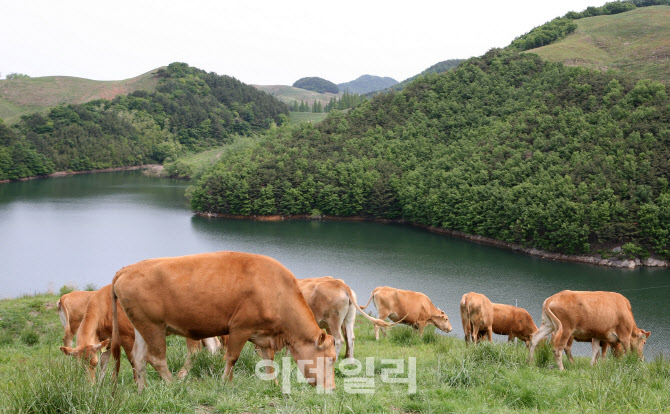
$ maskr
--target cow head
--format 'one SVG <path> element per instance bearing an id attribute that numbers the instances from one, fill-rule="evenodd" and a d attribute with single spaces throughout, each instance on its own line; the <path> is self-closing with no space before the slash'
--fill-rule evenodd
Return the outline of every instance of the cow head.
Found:
<path id="1" fill-rule="evenodd" d="M 334 338 L 322 331 L 318 337 L 313 341 L 306 341 L 292 346 L 290 350 L 300 369 L 303 375 L 311 385 L 321 387 L 327 391 L 331 391 L 335 388 L 334 375 L 334 362 L 336 358 Z"/>
<path id="2" fill-rule="evenodd" d="M 444 311 L 438 309 L 439 313 L 431 316 L 431 320 L 436 327 L 444 332 L 448 333 L 452 331 L 452 327 L 447 316 Z"/>
<path id="3" fill-rule="evenodd" d="M 98 353 L 101 349 L 107 347 L 110 341 L 111 340 L 107 339 L 97 344 L 81 345 L 75 348 L 61 346 L 60 349 L 64 354 L 76 357 L 84 363 L 88 362 L 88 368 L 91 381 L 95 381 L 95 369 L 99 362 Z M 106 362 L 109 356 L 106 352 L 101 359 Z"/>
<path id="4" fill-rule="evenodd" d="M 643 348 L 647 340 L 650 335 L 650 332 L 639 328 L 635 328 L 631 335 L 630 348 L 631 352 L 636 352 L 639 357 L 644 360 Z"/>

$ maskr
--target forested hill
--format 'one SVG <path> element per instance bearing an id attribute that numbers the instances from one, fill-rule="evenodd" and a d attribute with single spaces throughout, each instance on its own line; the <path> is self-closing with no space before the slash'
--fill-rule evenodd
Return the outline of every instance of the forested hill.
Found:
<path id="1" fill-rule="evenodd" d="M 206 72 L 183 63 L 174 63 L 163 69 L 159 69 L 154 75 L 158 81 L 155 92 L 138 91 L 109 100 L 96 100 L 81 104 L 56 106 L 44 114 L 37 113 L 22 117 L 20 122 L 10 127 L 0 120 L 0 180 L 42 175 L 61 170 L 87 170 L 161 162 L 186 150 L 196 150 L 229 142 L 233 135 L 254 133 L 284 122 L 288 114 L 288 106 L 270 95 L 231 77 Z"/>
<path id="2" fill-rule="evenodd" d="M 390 77 L 384 77 L 369 75 L 365 74 L 352 81 L 338 84 L 337 85 L 342 92 L 347 91 L 353 94 L 364 94 L 385 89 L 397 84 L 399 82 Z"/>
<path id="3" fill-rule="evenodd" d="M 537 55 L 508 50 L 492 50 L 482 57 L 470 59 L 450 72 L 422 77 L 401 92 L 382 94 L 344 114 L 335 112 L 319 125 L 274 129 L 260 141 L 224 153 L 220 162 L 201 178 L 192 191 L 192 207 L 198 211 L 239 214 L 320 214 L 400 219 L 565 253 L 591 252 L 624 244 L 623 254 L 643 257 L 652 253 L 667 257 L 670 240 L 670 189 L 668 185 L 670 150 L 670 102 L 667 86 L 650 80 L 635 82 L 611 74 L 542 61 Z"/>
<path id="4" fill-rule="evenodd" d="M 462 62 L 465 60 L 463 59 L 449 59 L 437 63 L 424 70 L 420 73 L 404 80 L 393 86 L 393 89 L 398 91 L 404 89 L 408 85 L 419 77 L 424 76 L 429 74 L 433 74 L 442 73 L 455 68 Z"/>

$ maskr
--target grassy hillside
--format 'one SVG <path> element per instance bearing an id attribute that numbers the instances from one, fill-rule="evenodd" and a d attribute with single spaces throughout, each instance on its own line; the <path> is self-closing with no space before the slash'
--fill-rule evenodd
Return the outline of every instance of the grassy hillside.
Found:
<path id="1" fill-rule="evenodd" d="M 60 104 L 80 104 L 98 99 L 105 99 L 110 100 L 119 95 L 126 95 L 138 90 L 154 92 L 158 83 L 158 78 L 151 75 L 154 70 L 130 79 L 115 81 L 98 81 L 80 78 L 63 76 L 55 76 L 31 78 L 23 78 L 7 80 L 0 80 L 0 117 L 9 123 L 17 122 L 21 115 L 36 112 L 41 112 Z"/>
<path id="2" fill-rule="evenodd" d="M 152 368 L 148 367 L 148 386 L 141 395 L 137 394 L 129 362 L 123 357 L 118 387 L 112 385 L 109 374 L 100 384 L 93 386 L 87 382 L 82 366 L 58 350 L 63 332 L 55 309 L 56 295 L 38 295 L 0 301 L 0 412 L 43 413 L 69 412 L 86 413 L 192 412 L 201 413 L 230 412 L 322 412 L 326 413 L 433 412 L 666 412 L 670 402 L 670 363 L 662 357 L 646 364 L 629 357 L 620 360 L 609 358 L 592 369 L 586 358 L 577 357 L 575 364 L 566 363 L 566 372 L 557 371 L 549 348 L 539 348 L 534 366 L 527 363 L 528 353 L 525 347 L 500 342 L 467 347 L 461 338 L 438 334 L 429 326 L 422 339 L 408 327 L 393 327 L 387 337 L 375 342 L 371 324 L 359 316 L 355 328 L 355 355 L 363 367 L 359 374 L 347 376 L 345 371 L 357 370 L 353 365 L 336 366 L 336 390 L 330 394 L 319 394 L 314 388 L 296 381 L 296 364 L 291 361 L 290 393 L 285 393 L 271 381 L 263 381 L 254 376 L 254 368 L 259 359 L 250 343 L 245 347 L 234 369 L 234 383 L 221 382 L 224 365 L 221 355 L 210 356 L 204 351 L 196 356 L 190 375 L 185 379 L 165 384 Z M 402 360 L 406 371 L 409 357 L 416 357 L 416 393 L 409 393 L 407 384 L 386 382 L 380 374 L 395 365 L 382 362 L 382 358 Z M 167 363 L 174 375 L 182 365 L 186 354 L 185 343 L 181 337 L 168 337 Z M 349 378 L 372 379 L 369 394 L 346 392 Z M 372 374 L 366 375 L 366 358 L 372 358 Z M 276 357 L 281 369 L 284 352 L 280 350 Z M 458 323 L 458 315 L 452 315 L 452 324 Z M 408 376 L 391 374 L 389 379 Z M 369 387 L 359 383 L 358 390 Z M 280 375 L 279 385 L 286 384 Z"/>
<path id="3" fill-rule="evenodd" d="M 573 21 L 579 26 L 576 31 L 564 39 L 543 47 L 529 50 L 552 62 L 561 62 L 567 65 L 576 65 L 601 70 L 618 69 L 639 79 L 652 79 L 666 83 L 670 82 L 670 6 L 651 6 L 637 9 L 619 14 L 578 19 Z"/>
<path id="4" fill-rule="evenodd" d="M 291 86 L 283 85 L 251 85 L 258 89 L 265 92 L 286 103 L 291 103 L 295 101 L 304 101 L 309 103 L 310 105 L 316 101 L 321 102 L 323 106 L 329 103 L 331 98 L 341 96 L 342 93 L 335 94 L 329 93 L 319 93 Z"/>

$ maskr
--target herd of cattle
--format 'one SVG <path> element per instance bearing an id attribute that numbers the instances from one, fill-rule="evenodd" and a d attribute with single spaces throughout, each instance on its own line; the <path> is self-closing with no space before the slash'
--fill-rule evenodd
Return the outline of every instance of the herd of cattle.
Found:
<path id="1" fill-rule="evenodd" d="M 374 324 L 376 338 L 396 322 L 410 325 L 422 333 L 428 323 L 447 333 L 452 330 L 448 317 L 422 293 L 385 287 L 374 288 L 367 305 L 359 307 L 355 293 L 342 280 L 329 277 L 298 279 L 276 260 L 265 256 L 234 252 L 217 252 L 178 257 L 150 259 L 122 268 L 114 277 L 112 283 L 95 292 L 77 291 L 63 295 L 56 305 L 65 331 L 63 353 L 87 360 L 90 377 L 94 381 L 97 364 L 105 366 L 111 355 L 115 361 L 114 376 L 119 375 L 121 347 L 131 364 L 140 393 L 145 385 L 146 363 L 150 363 L 165 381 L 172 378 L 166 362 L 166 335 L 175 334 L 186 337 L 188 353 L 179 377 L 187 376 L 193 352 L 205 346 L 213 353 L 224 346 L 226 364 L 223 377 L 232 380 L 234 366 L 246 341 L 253 342 L 264 359 L 272 360 L 276 351 L 287 347 L 305 378 L 312 384 L 334 389 L 334 364 L 344 343 L 346 359 L 354 356 L 354 324 L 357 311 Z M 616 356 L 628 351 L 642 355 L 643 347 L 650 333 L 636 326 L 629 301 L 619 293 L 563 291 L 546 299 L 543 305 L 541 326 L 537 328 L 528 312 L 518 307 L 493 303 L 484 295 L 472 292 L 465 294 L 459 305 L 466 342 L 477 342 L 485 337 L 491 342 L 493 333 L 523 340 L 530 349 L 530 361 L 539 342 L 551 334 L 556 364 L 563 370 L 562 355 L 564 350 L 572 362 L 571 341 L 592 341 L 592 364 L 612 346 Z M 378 319 L 362 311 L 373 301 L 378 311 Z M 73 338 L 76 333 L 78 346 L 72 348 Z"/>

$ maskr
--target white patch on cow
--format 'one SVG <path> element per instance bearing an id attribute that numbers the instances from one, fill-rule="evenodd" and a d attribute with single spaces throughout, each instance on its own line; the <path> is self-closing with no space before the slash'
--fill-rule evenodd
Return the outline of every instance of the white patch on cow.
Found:
<path id="1" fill-rule="evenodd" d="M 145 341 L 139 332 L 135 328 L 134 332 L 135 334 L 135 340 L 133 348 L 133 354 L 134 364 L 137 368 L 136 363 L 142 363 L 146 361 L 147 345 Z"/>
<path id="2" fill-rule="evenodd" d="M 218 338 L 214 337 L 209 337 L 211 338 L 206 338 L 202 340 L 205 345 L 205 346 L 209 351 L 211 354 L 215 354 L 222 347 L 221 343 Z"/>
<path id="3" fill-rule="evenodd" d="M 58 312 L 60 320 L 61 323 L 64 329 L 67 328 L 67 324 L 68 320 L 67 321 L 67 316 L 63 307 L 61 306 L 60 305 L 60 300 L 58 303 Z"/>

